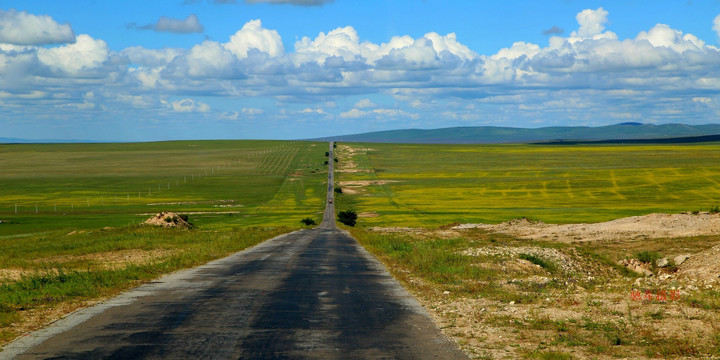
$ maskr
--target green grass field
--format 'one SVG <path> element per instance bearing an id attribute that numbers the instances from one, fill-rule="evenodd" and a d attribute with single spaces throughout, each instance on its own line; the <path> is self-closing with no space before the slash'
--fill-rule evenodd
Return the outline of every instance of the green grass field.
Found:
<path id="1" fill-rule="evenodd" d="M 302 227 L 301 218 L 312 217 L 319 223 L 324 209 L 327 171 L 324 165 L 327 143 L 275 141 L 182 141 L 170 142 L 118 144 L 56 144 L 0 145 L 0 249 L 0 345 L 24 332 L 38 328 L 88 301 L 111 295 L 168 272 L 198 265 L 243 249 L 270 238 Z M 157 228 L 138 225 L 151 215 L 162 211 L 171 211 L 188 215 L 195 228 L 191 230 Z"/>
<path id="2" fill-rule="evenodd" d="M 550 223 L 600 222 L 622 217 L 659 212 L 675 212 L 705 210 L 720 203 L 720 144 L 713 143 L 681 145 L 582 145 L 574 146 L 510 145 L 450 145 L 340 144 L 338 154 L 347 171 L 338 173 L 337 179 L 341 186 L 350 190 L 338 199 L 341 206 L 380 216 L 360 218 L 359 225 L 434 226 L 456 222 L 467 223 L 497 223 L 521 217 L 527 217 Z M 347 181 L 371 181 L 358 186 Z"/>
<path id="3" fill-rule="evenodd" d="M 339 143 L 336 180 L 344 191 L 335 198 L 339 210 L 354 209 L 360 216 L 356 227 L 346 227 L 357 240 L 384 263 L 391 273 L 410 289 L 435 319 L 438 326 L 474 359 L 512 359 L 713 358 L 720 356 L 720 340 L 717 315 L 720 308 L 720 294 L 712 249 L 718 247 L 718 236 L 650 239 L 643 237 L 619 237 L 610 241 L 566 242 L 521 239 L 480 229 L 456 230 L 446 225 L 454 223 L 496 223 L 527 216 L 550 223 L 599 222 L 628 216 L 660 212 L 672 213 L 715 209 L 720 200 L 720 144 L 662 145 L 563 145 L 407 145 Z M 673 257 L 688 253 L 698 263 L 708 264 L 709 278 L 695 274 L 691 267 L 655 268 L 654 258 Z M 651 277 L 641 276 L 616 262 L 629 258 L 644 259 L 655 272 Z M 650 297 L 646 296 L 675 292 L 676 298 Z M 631 294 L 646 294 L 642 302 Z"/>
<path id="4" fill-rule="evenodd" d="M 324 144 L 259 141 L 185 141 L 177 142 L 115 144 L 70 144 L 0 145 L 0 166 L 3 170 L 0 176 L 0 236 L 63 228 L 71 229 L 126 225 L 147 218 L 145 214 L 163 211 L 212 214 L 190 215 L 198 225 L 216 223 L 217 213 L 230 212 L 237 216 L 229 222 L 235 225 L 296 225 L 288 217 L 295 213 L 316 212 L 321 210 L 324 200 L 322 189 Z M 228 218 L 223 218 L 221 226 L 227 226 Z"/>

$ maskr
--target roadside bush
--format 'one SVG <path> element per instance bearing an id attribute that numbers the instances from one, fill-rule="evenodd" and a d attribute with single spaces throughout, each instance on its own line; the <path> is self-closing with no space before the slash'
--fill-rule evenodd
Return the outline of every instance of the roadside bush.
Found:
<path id="1" fill-rule="evenodd" d="M 324 156 L 327 157 L 329 157 L 329 153 L 330 152 L 326 151 Z"/>
<path id="2" fill-rule="evenodd" d="M 300 222 L 307 226 L 317 225 L 315 224 L 317 224 L 315 220 L 311 218 L 307 217 L 301 220 L 300 221 Z"/>
<path id="3" fill-rule="evenodd" d="M 328 165 L 329 163 L 330 162 L 326 160 L 326 162 L 325 160 L 323 165 Z"/>
<path id="4" fill-rule="evenodd" d="M 338 159 L 336 158 L 334 158 L 334 162 L 337 163 L 338 161 Z"/>
<path id="5" fill-rule="evenodd" d="M 343 192 L 341 188 L 337 187 L 335 187 L 334 190 L 335 193 L 342 194 Z"/>
<path id="6" fill-rule="evenodd" d="M 355 211 L 351 210 L 346 210 L 348 211 L 340 211 L 338 214 L 338 221 L 339 221 L 344 224 L 350 226 L 354 226 L 358 217 Z"/>
<path id="7" fill-rule="evenodd" d="M 641 251 L 636 254 L 636 258 L 640 261 L 644 263 L 655 264 L 656 260 L 657 260 L 663 257 L 658 253 L 653 251 Z"/>
<path id="8" fill-rule="evenodd" d="M 550 272 L 554 272 L 557 268 L 556 264 L 551 261 L 542 258 L 532 254 L 528 254 L 522 253 L 518 257 L 525 260 L 529 261 L 532 263 L 537 265 Z"/>

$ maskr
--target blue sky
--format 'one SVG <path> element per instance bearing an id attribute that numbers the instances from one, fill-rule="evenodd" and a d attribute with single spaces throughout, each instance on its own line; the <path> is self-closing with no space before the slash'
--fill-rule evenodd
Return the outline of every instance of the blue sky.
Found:
<path id="1" fill-rule="evenodd" d="M 183 139 L 254 138 L 306 138 L 391 129 L 487 125 L 529 127 L 565 125 L 597 126 L 629 121 L 652 123 L 717 123 L 720 112 L 720 0 L 666 1 L 464 1 L 404 0 L 381 1 L 319 0 L 181 0 L 163 1 L 43 0 L 5 1 L 0 6 L 0 137 L 133 141 Z"/>

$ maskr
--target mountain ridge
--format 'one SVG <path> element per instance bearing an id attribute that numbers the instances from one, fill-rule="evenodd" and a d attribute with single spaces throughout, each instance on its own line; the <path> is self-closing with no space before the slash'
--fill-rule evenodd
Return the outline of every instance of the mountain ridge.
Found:
<path id="1" fill-rule="evenodd" d="M 434 129 L 406 129 L 382 131 L 345 135 L 322 138 L 348 142 L 412 143 L 463 144 L 504 143 L 534 143 L 543 142 L 629 140 L 645 140 L 649 141 L 676 138 L 687 138 L 720 135 L 720 124 L 691 125 L 683 124 L 666 124 L 658 125 L 630 122 L 597 127 L 579 126 L 560 126 L 533 128 L 484 126 L 453 127 Z"/>

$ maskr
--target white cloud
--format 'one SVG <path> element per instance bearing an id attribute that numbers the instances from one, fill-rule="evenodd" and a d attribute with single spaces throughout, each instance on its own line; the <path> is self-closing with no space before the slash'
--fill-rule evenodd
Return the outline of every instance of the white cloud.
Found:
<path id="1" fill-rule="evenodd" d="M 301 114 L 312 114 L 327 115 L 331 115 L 325 111 L 321 108 L 306 108 L 298 112 Z"/>
<path id="2" fill-rule="evenodd" d="M 720 37 L 720 15 L 719 15 L 715 17 L 713 21 L 713 29 Z"/>
<path id="3" fill-rule="evenodd" d="M 38 60 L 43 64 L 56 71 L 72 76 L 80 76 L 85 72 L 98 68 L 108 59 L 110 51 L 105 41 L 94 39 L 88 35 L 84 34 L 79 34 L 74 43 L 52 48 L 38 48 L 37 51 Z"/>
<path id="4" fill-rule="evenodd" d="M 363 99 L 359 101 L 353 106 L 356 108 L 373 108 L 378 106 L 370 100 L 368 99 Z"/>
<path id="5" fill-rule="evenodd" d="M 13 10 L 5 11 L 0 9 L 0 43 L 20 45 L 40 45 L 66 43 L 70 43 L 75 41 L 75 34 L 69 24 L 59 24 L 49 16 L 45 15 L 36 15 L 30 14 L 24 11 L 20 12 Z"/>
<path id="6" fill-rule="evenodd" d="M 148 49 L 137 46 L 123 49 L 120 54 L 128 57 L 131 63 L 142 66 L 157 67 L 166 65 L 178 56 L 182 54 L 182 50 L 180 49 L 169 48 L 155 49 Z"/>
<path id="7" fill-rule="evenodd" d="M 237 58 L 223 46 L 216 42 L 207 40 L 202 43 L 194 46 L 186 56 L 182 59 L 187 67 L 187 74 L 193 77 L 204 78 L 202 77 L 212 78 L 231 77 L 236 76 L 238 69 L 236 68 Z"/>
<path id="8" fill-rule="evenodd" d="M 248 57 L 248 52 L 255 49 L 268 54 L 272 57 L 282 56 L 284 50 L 281 38 L 277 31 L 263 28 L 261 20 L 251 20 L 245 24 L 242 28 L 233 35 L 228 43 L 223 46 L 240 59 Z"/>
<path id="9" fill-rule="evenodd" d="M 295 42 L 295 52 L 285 53 L 279 32 L 264 28 L 259 20 L 249 21 L 226 42 L 205 40 L 187 49 L 130 47 L 114 53 L 103 40 L 79 34 L 75 43 L 50 46 L 0 44 L 0 110 L 29 107 L 49 118 L 55 109 L 95 112 L 107 105 L 112 110 L 107 114 L 132 113 L 136 108 L 165 117 L 168 109 L 179 112 L 213 112 L 209 105 L 191 98 L 224 97 L 223 101 L 242 98 L 244 104 L 254 104 L 252 99 L 275 100 L 279 108 L 269 113 L 254 106 L 232 112 L 216 111 L 214 119 L 258 118 L 280 121 L 303 115 L 326 118 L 363 119 L 370 123 L 394 121 L 398 124 L 431 124 L 435 121 L 460 122 L 559 122 L 564 121 L 605 122 L 632 114 L 647 115 L 646 122 L 676 121 L 684 111 L 688 119 L 706 119 L 716 115 L 713 105 L 720 90 L 720 49 L 695 36 L 661 23 L 622 40 L 606 28 L 609 13 L 601 8 L 579 12 L 577 28 L 567 36 L 550 36 L 547 46 L 519 40 L 492 54 L 476 54 L 451 33 L 443 35 L 431 31 L 421 37 L 395 36 L 384 43 L 365 42 L 353 27 L 342 27 Z M 383 108 L 370 100 L 389 96 L 398 101 L 390 108 Z M 159 102 L 170 97 L 183 100 Z M 348 96 L 357 101 L 348 103 Z"/>
<path id="10" fill-rule="evenodd" d="M 264 114 L 264 110 L 259 108 L 243 108 L 241 111 L 243 115 L 254 116 L 260 115 Z"/>
<path id="11" fill-rule="evenodd" d="M 393 66 L 397 63 L 413 64 L 417 66 L 435 66 L 443 54 L 458 58 L 461 61 L 471 61 L 479 56 L 457 40 L 456 35 L 452 33 L 442 36 L 434 32 L 428 33 L 418 39 L 414 39 L 408 36 L 394 36 L 389 42 L 378 45 L 370 42 L 360 42 L 357 32 L 353 27 L 347 26 L 332 30 L 326 34 L 322 32 L 314 39 L 304 37 L 295 44 L 295 57 L 296 63 L 315 62 L 323 65 L 330 59 L 337 57 L 349 62 L 360 62 L 370 65 L 374 65 L 383 60 L 385 66 Z"/>
<path id="12" fill-rule="evenodd" d="M 342 112 L 339 116 L 343 118 L 360 118 L 365 116 L 368 114 L 365 112 L 354 108 L 350 110 L 345 112 Z"/>
<path id="13" fill-rule="evenodd" d="M 153 30 L 160 32 L 166 32 L 183 34 L 190 33 L 201 33 L 204 31 L 204 27 L 199 21 L 198 17 L 194 14 L 190 14 L 186 19 L 178 19 L 162 16 L 159 19 L 156 24 L 152 25 Z"/>
<path id="14" fill-rule="evenodd" d="M 164 101 L 162 102 L 171 109 L 176 112 L 210 112 L 210 106 L 202 102 L 198 101 L 188 98 L 184 99 L 170 102 Z"/>
<path id="15" fill-rule="evenodd" d="M 595 10 L 591 9 L 585 9 L 576 15 L 576 19 L 580 26 L 580 28 L 572 33 L 572 37 L 591 38 L 602 33 L 605 28 L 604 24 L 607 23 L 608 12 L 601 7 Z"/>

